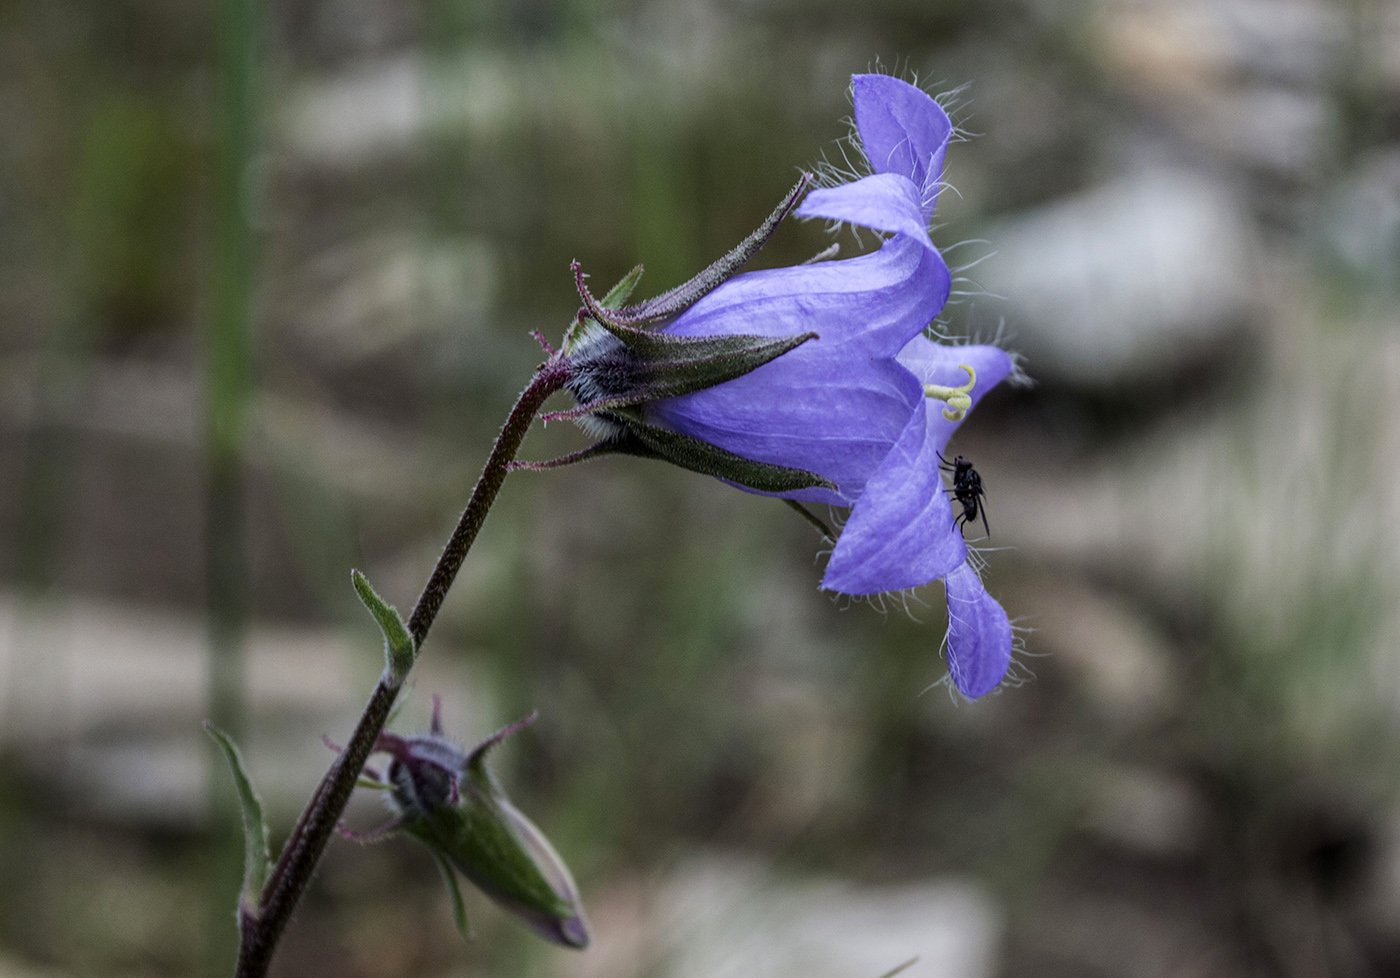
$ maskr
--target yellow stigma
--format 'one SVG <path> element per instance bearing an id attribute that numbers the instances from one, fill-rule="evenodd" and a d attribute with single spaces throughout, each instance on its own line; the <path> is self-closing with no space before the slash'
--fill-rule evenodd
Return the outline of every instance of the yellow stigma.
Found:
<path id="1" fill-rule="evenodd" d="M 945 401 L 948 405 L 943 411 L 943 416 L 950 421 L 961 421 L 972 405 L 970 394 L 976 383 L 976 373 L 970 365 L 962 364 L 958 367 L 967 373 L 969 380 L 961 387 L 950 387 L 934 384 L 924 384 L 924 392 L 927 397 Z"/>

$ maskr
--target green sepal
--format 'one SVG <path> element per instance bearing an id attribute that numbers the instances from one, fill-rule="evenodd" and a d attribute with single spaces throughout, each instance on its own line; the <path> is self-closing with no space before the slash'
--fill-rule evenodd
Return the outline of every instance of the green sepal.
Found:
<path id="1" fill-rule="evenodd" d="M 240 903 L 242 913 L 251 917 L 255 916 L 262 893 L 271 872 L 271 862 L 268 844 L 268 832 L 262 805 L 247 772 L 239 749 L 227 735 L 211 722 L 205 721 L 203 727 L 224 754 L 234 781 L 239 799 L 244 831 L 245 853 L 245 871 Z"/>
<path id="2" fill-rule="evenodd" d="M 578 289 L 587 309 L 595 319 L 607 326 L 633 326 L 656 322 L 680 314 L 734 275 L 759 251 L 806 192 L 814 180 L 813 173 L 804 173 L 798 182 L 765 221 L 740 244 L 687 282 L 662 294 L 632 306 L 612 311 L 610 307 L 593 299 L 584 285 L 581 271 L 575 262 L 575 272 Z"/>
<path id="3" fill-rule="evenodd" d="M 487 751 L 535 719 L 533 715 L 504 729 L 476 746 L 458 769 L 459 800 L 454 804 L 435 804 L 403 821 L 403 829 L 426 845 L 438 859 L 459 872 L 500 905 L 517 916 L 540 935 L 557 944 L 581 949 L 589 943 L 588 929 L 581 910 L 577 887 L 562 859 L 535 825 L 509 801 L 485 763 Z"/>
<path id="4" fill-rule="evenodd" d="M 639 264 L 629 271 L 604 297 L 599 304 L 603 309 L 615 310 L 621 307 L 631 295 L 642 278 L 643 272 L 643 266 Z"/>
<path id="5" fill-rule="evenodd" d="M 581 930 L 582 938 L 574 937 L 569 923 L 580 919 L 576 888 L 551 847 L 539 845 L 544 836 L 497 790 L 483 790 L 475 777 L 463 784 L 459 804 L 441 806 L 405 822 L 403 829 L 427 846 L 435 855 L 468 878 L 474 885 L 538 932 L 557 943 L 578 947 L 587 944 L 586 930 Z M 557 890 L 562 869 L 567 890 Z M 554 866 L 540 866 L 541 855 Z"/>
<path id="6" fill-rule="evenodd" d="M 635 267 L 615 285 L 597 305 L 603 310 L 612 311 L 622 306 L 630 296 L 640 281 L 643 273 L 643 266 L 639 264 Z M 562 342 L 562 350 L 567 353 L 572 350 L 577 342 L 580 332 L 589 325 L 597 325 L 597 319 L 581 314 L 567 330 Z"/>
<path id="7" fill-rule="evenodd" d="M 569 914 L 570 904 L 553 891 L 513 829 L 512 820 L 505 808 L 509 801 L 466 788 L 460 804 L 438 808 L 424 816 L 406 823 L 405 830 L 427 844 L 485 892 L 503 902 L 553 916 Z"/>
<path id="8" fill-rule="evenodd" d="M 625 394 L 579 406 L 579 414 L 608 410 L 675 397 L 712 387 L 744 375 L 819 336 L 813 332 L 778 339 L 746 334 L 728 336 L 678 337 L 621 327 L 613 333 L 629 332 L 631 338 L 621 337 L 634 361 L 636 376 L 633 388 Z"/>
<path id="9" fill-rule="evenodd" d="M 699 439 L 624 416 L 615 416 L 626 428 L 620 436 L 596 444 L 586 451 L 589 457 L 614 453 L 661 460 L 701 474 L 713 476 L 756 491 L 777 493 L 818 487 L 837 492 L 837 484 L 813 472 L 760 462 L 737 455 Z"/>
<path id="10" fill-rule="evenodd" d="M 471 942 L 475 939 L 470 927 L 466 912 L 464 900 L 452 866 L 438 851 L 433 851 L 432 855 L 439 869 L 449 893 L 455 927 L 464 941 Z"/>
<path id="11" fill-rule="evenodd" d="M 395 608 L 388 604 L 376 593 L 362 573 L 352 569 L 352 582 L 359 597 L 378 623 L 385 638 L 386 671 L 393 677 L 396 685 L 402 684 L 412 667 L 415 657 L 415 644 L 403 620 Z"/>

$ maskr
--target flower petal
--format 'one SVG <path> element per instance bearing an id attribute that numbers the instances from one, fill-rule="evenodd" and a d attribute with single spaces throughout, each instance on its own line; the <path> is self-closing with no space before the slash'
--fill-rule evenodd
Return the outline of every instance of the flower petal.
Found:
<path id="1" fill-rule="evenodd" d="M 822 588 L 857 595 L 902 590 L 922 585 L 948 573 L 966 560 L 966 548 L 961 532 L 955 527 L 951 506 L 940 475 L 934 439 L 929 436 L 925 402 L 921 396 L 899 440 L 867 483 L 841 534 L 822 583 Z"/>
<path id="2" fill-rule="evenodd" d="M 1014 368 L 1013 357 L 998 347 L 987 345 L 948 346 L 936 343 L 921 334 L 912 340 L 898 356 L 898 361 L 915 375 L 921 383 L 957 387 L 967 382 L 967 373 L 959 368 L 960 363 L 969 365 L 976 371 L 977 381 L 970 394 L 974 407 L 986 393 L 1011 374 Z M 949 421 L 943 414 L 940 404 L 934 403 L 928 413 L 928 423 L 937 451 L 941 452 L 962 421 Z"/>
<path id="3" fill-rule="evenodd" d="M 924 203 L 924 224 L 931 217 L 953 127 L 945 111 L 927 94 L 915 86 L 886 75 L 868 74 L 852 77 L 856 125 L 867 157 L 876 173 L 896 173 L 914 181 Z"/>
<path id="4" fill-rule="evenodd" d="M 787 336 L 816 331 L 825 350 L 841 343 L 845 357 L 893 357 L 925 328 L 946 302 L 947 290 L 942 284 L 948 270 L 937 252 L 905 237 L 895 237 L 873 253 L 850 259 L 744 273 L 726 282 L 663 329 L 668 334 L 684 336 L 748 335 Z"/>
<path id="5" fill-rule="evenodd" d="M 945 577 L 948 610 L 947 661 L 950 676 L 955 686 L 967 697 L 975 699 L 995 689 L 1003 679 L 1011 661 L 1012 629 L 1006 612 L 986 591 L 974 569 L 966 561 Z"/>
<path id="6" fill-rule="evenodd" d="M 646 419 L 757 461 L 815 472 L 838 484 L 838 493 L 817 489 L 782 494 L 798 500 L 850 506 L 905 429 L 910 415 L 923 400 L 920 384 L 893 359 L 942 307 L 946 269 L 936 252 L 907 237 L 897 235 L 875 253 L 850 260 L 743 274 L 713 291 L 664 330 L 677 335 L 727 335 L 739 333 L 779 336 L 815 330 L 818 338 L 741 377 L 694 393 L 650 403 L 645 407 Z"/>
<path id="7" fill-rule="evenodd" d="M 743 376 L 705 390 L 647 405 L 647 419 L 750 459 L 815 472 L 838 484 L 838 493 L 816 488 L 783 493 L 785 499 L 851 506 L 903 432 L 913 411 L 924 401 L 922 389 L 912 375 L 893 360 L 844 356 L 839 345 L 823 351 L 820 339 L 791 352 Z"/>
<path id="8" fill-rule="evenodd" d="M 891 173 L 880 173 L 834 187 L 820 188 L 810 192 L 795 212 L 796 216 L 803 219 L 821 218 L 846 222 L 879 231 L 906 234 L 932 250 L 933 246 L 928 234 L 919 188 L 906 177 Z"/>

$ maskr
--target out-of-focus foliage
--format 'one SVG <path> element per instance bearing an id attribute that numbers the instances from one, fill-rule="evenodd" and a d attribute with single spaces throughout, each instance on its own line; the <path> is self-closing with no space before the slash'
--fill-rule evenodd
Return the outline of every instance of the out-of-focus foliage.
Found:
<path id="1" fill-rule="evenodd" d="M 848 75 L 879 64 L 948 96 L 970 140 L 953 146 L 937 241 L 967 271 L 944 327 L 955 336 L 1006 336 L 1039 386 L 987 399 L 953 445 L 985 478 L 995 553 L 988 585 L 1028 629 L 1023 685 L 969 707 L 925 687 L 941 678 L 942 599 L 843 608 L 817 592 L 820 540 L 782 506 L 661 465 L 619 460 L 510 479 L 424 650 L 403 729 L 421 727 L 429 693 L 442 692 L 464 742 L 536 707 L 542 720 L 501 752 L 502 780 L 577 873 L 596 947 L 574 957 L 542 947 L 483 901 L 466 907 L 480 938 L 463 949 L 431 861 L 411 847 L 335 845 L 288 937 L 276 973 L 328 975 L 879 975 L 917 953 L 919 975 L 1385 974 L 1399 962 L 1400 500 L 1400 8 L 1383 0 L 812 1 L 781 0 L 292 0 L 267 6 L 260 160 L 246 182 L 259 236 L 256 381 L 247 486 L 251 603 L 248 764 L 279 840 L 329 758 L 318 736 L 342 737 L 379 670 L 376 637 L 346 580 L 357 565 L 398 608 L 412 605 L 512 398 L 540 357 L 529 330 L 557 339 L 577 307 L 567 263 L 577 257 L 604 288 L 642 260 L 648 291 L 673 286 L 741 239 L 842 133 Z M 208 901 L 207 877 L 203 527 L 200 323 L 210 312 L 213 8 L 166 3 L 13 0 L 0 18 L 0 876 L 0 975 L 193 975 Z M 827 246 L 822 227 L 785 225 L 757 262 L 792 264 Z M 583 445 L 572 426 L 549 425 L 526 441 L 528 458 Z M 370 798 L 351 820 L 379 821 Z"/>

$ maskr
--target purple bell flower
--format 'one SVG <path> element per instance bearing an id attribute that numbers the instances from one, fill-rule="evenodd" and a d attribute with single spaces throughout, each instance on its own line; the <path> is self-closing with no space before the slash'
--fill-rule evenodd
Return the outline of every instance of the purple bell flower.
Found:
<path id="1" fill-rule="evenodd" d="M 636 400 L 630 418 L 649 431 L 671 431 L 744 460 L 820 477 L 765 493 L 798 502 L 852 507 L 822 580 L 822 588 L 853 595 L 901 591 L 944 579 L 948 602 L 947 661 L 952 682 L 965 696 L 977 698 L 997 687 L 1010 665 L 1013 635 L 1006 613 L 985 590 L 972 564 L 939 470 L 940 455 L 966 414 L 986 392 L 1014 372 L 1014 358 L 994 345 L 949 346 L 932 342 L 924 332 L 949 299 L 952 274 L 928 235 L 953 127 L 945 111 L 922 90 L 890 76 L 872 74 L 853 77 L 856 130 L 872 174 L 848 183 L 811 190 L 795 213 L 800 217 L 846 222 L 889 235 L 877 252 L 858 257 L 740 274 L 711 286 L 655 332 L 672 338 L 806 338 L 737 376 L 674 396 Z M 628 418 L 599 411 L 595 420 L 626 425 Z M 762 493 L 763 484 L 729 477 L 739 488 Z M 579 412 L 587 411 L 592 397 L 582 397 Z M 724 469 L 693 468 L 725 477 Z M 592 302 L 595 319 L 606 313 Z"/>

